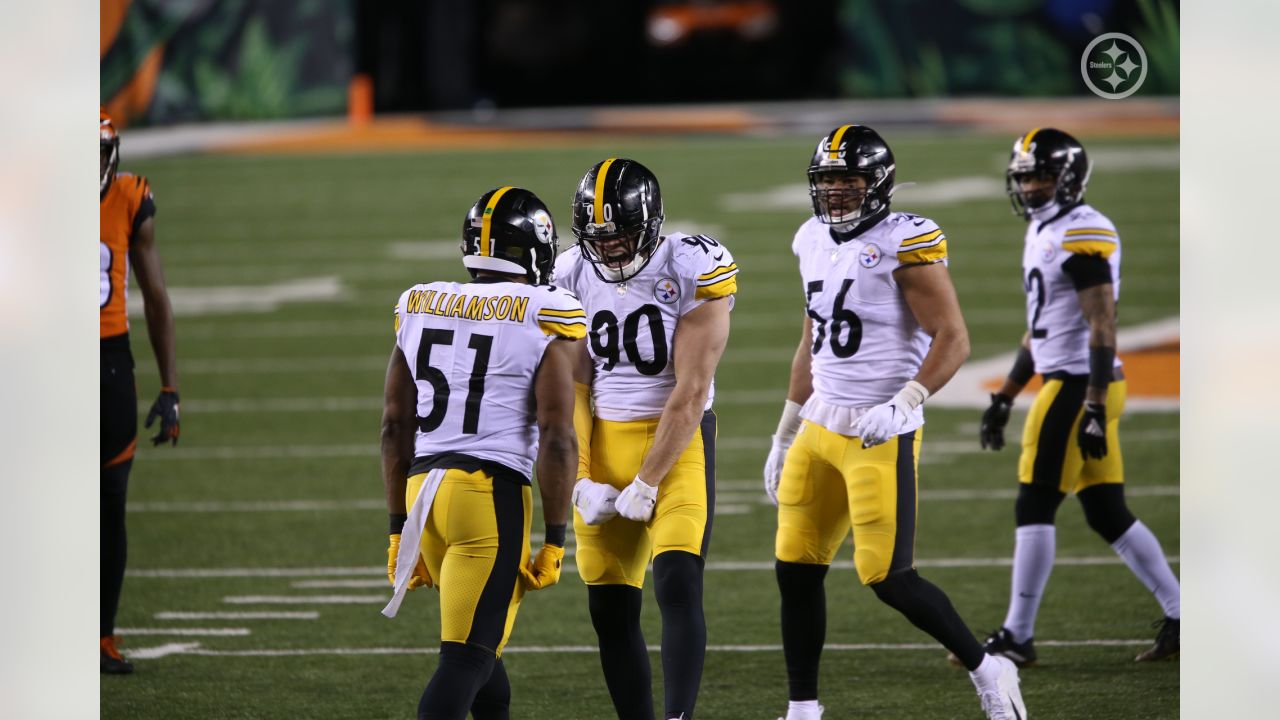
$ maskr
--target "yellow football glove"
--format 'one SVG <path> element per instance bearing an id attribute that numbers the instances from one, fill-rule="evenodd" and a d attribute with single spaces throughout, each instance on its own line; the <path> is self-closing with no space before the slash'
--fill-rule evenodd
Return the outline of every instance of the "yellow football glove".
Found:
<path id="1" fill-rule="evenodd" d="M 565 553 L 564 548 L 560 546 L 544 544 L 528 565 L 520 569 L 522 583 L 526 590 L 532 591 L 547 588 L 557 583 L 560 578 L 563 557 Z"/>
<path id="2" fill-rule="evenodd" d="M 417 565 L 408 583 L 408 590 L 413 590 L 419 587 L 433 587 L 433 581 L 426 567 L 420 552 L 417 557 Z M 397 568 L 397 560 L 400 549 L 401 534 L 390 534 L 389 539 L 387 570 L 390 583 L 394 588 Z"/>

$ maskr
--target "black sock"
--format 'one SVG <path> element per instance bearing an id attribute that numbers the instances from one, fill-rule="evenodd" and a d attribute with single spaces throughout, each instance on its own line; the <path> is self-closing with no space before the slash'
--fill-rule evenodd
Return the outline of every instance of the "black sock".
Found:
<path id="1" fill-rule="evenodd" d="M 423 693 L 418 706 L 417 720 L 465 720 L 479 689 L 490 679 L 496 658 L 494 652 L 481 646 L 454 642 L 441 642 L 439 665 Z"/>
<path id="2" fill-rule="evenodd" d="M 785 661 L 788 675 L 790 701 L 817 700 L 820 657 L 825 639 L 826 617 L 824 582 L 829 566 L 791 563 L 778 560 L 774 566 L 781 597 L 781 623 Z"/>
<path id="3" fill-rule="evenodd" d="M 128 481 L 132 459 L 100 470 L 100 637 L 106 637 L 114 634 L 114 625 L 121 594 L 127 558 L 127 541 L 125 521 L 125 509 Z"/>
<path id="4" fill-rule="evenodd" d="M 968 670 L 974 671 L 982 661 L 984 655 L 981 645 L 964 623 L 943 591 L 918 575 L 914 569 L 892 572 L 885 580 L 871 586 L 880 600 L 898 611 L 915 626 L 928 634 L 957 656 Z"/>
<path id="5" fill-rule="evenodd" d="M 681 551 L 669 551 L 658 555 L 653 562 L 656 598 L 663 620 L 661 654 L 664 678 L 666 718 L 681 717 L 685 720 L 692 720 L 703 669 L 706 647 L 706 625 L 702 602 L 703 574 L 703 559 L 696 555 Z"/>
<path id="6" fill-rule="evenodd" d="M 598 585 L 588 587 L 589 610 L 599 643 L 601 665 L 611 697 L 620 720 L 653 720 L 653 710 L 650 662 L 640 624 L 642 590 L 624 585 Z"/>
<path id="7" fill-rule="evenodd" d="M 488 681 L 478 691 L 471 707 L 472 717 L 476 720 L 509 720 L 510 716 L 511 688 L 504 664 L 499 658 L 494 665 Z"/>

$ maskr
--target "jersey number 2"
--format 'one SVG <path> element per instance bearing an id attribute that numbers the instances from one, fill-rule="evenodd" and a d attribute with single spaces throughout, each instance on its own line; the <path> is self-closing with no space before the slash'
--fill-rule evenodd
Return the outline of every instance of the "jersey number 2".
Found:
<path id="1" fill-rule="evenodd" d="M 1025 286 L 1026 292 L 1031 293 L 1033 283 L 1036 288 L 1036 303 L 1030 330 L 1032 338 L 1039 339 L 1047 337 L 1047 329 L 1037 327 L 1045 300 L 1045 284 L 1043 274 L 1039 268 L 1033 268 L 1028 274 Z"/>
<path id="2" fill-rule="evenodd" d="M 433 404 L 430 414 L 417 417 L 418 429 L 422 432 L 430 432 L 438 428 L 443 422 L 447 411 L 450 392 L 449 383 L 444 371 L 430 365 L 430 356 L 433 345 L 450 345 L 454 338 L 454 331 L 450 329 L 430 328 L 423 330 L 417 359 L 417 379 L 429 382 L 434 390 Z M 468 347 L 476 352 L 470 376 L 462 426 L 463 434 L 476 434 L 478 430 L 480 410 L 485 389 L 485 382 L 494 337 L 488 335 L 472 334 L 468 342 Z"/>

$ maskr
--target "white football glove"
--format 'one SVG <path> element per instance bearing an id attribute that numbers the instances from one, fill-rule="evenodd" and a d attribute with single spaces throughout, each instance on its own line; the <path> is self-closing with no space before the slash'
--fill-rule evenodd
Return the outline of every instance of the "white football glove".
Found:
<path id="1" fill-rule="evenodd" d="M 764 470 L 764 487 L 766 495 L 773 505 L 778 506 L 777 492 L 780 482 L 784 461 L 790 446 L 794 440 L 784 441 L 777 435 L 772 435 L 772 446 L 765 463 Z"/>
<path id="2" fill-rule="evenodd" d="M 572 495 L 572 502 L 587 525 L 601 525 L 616 516 L 615 501 L 620 492 L 610 485 L 603 483 L 598 483 L 584 477 L 579 479 L 575 485 Z"/>
<path id="3" fill-rule="evenodd" d="M 646 522 L 652 517 L 657 498 L 658 488 L 645 483 L 637 476 L 616 498 L 614 505 L 618 514 L 625 518 L 639 522 Z"/>
<path id="4" fill-rule="evenodd" d="M 856 437 L 861 438 L 863 447 L 868 448 L 881 444 L 900 433 L 910 418 L 912 411 L 924 402 L 930 393 L 922 385 L 915 381 L 909 381 L 891 400 L 871 408 L 853 423 L 852 430 Z"/>
<path id="5" fill-rule="evenodd" d="M 772 446 L 765 463 L 764 472 L 764 487 L 766 495 L 774 505 L 778 506 L 777 492 L 786 455 L 797 434 L 802 422 L 799 413 L 801 409 L 800 404 L 788 399 L 785 403 L 783 412 L 776 432 L 772 437 Z"/>

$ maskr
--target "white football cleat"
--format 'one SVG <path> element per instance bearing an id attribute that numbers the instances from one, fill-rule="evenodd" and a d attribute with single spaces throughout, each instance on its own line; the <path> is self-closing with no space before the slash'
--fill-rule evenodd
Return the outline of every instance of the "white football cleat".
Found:
<path id="1" fill-rule="evenodd" d="M 997 674 L 993 682 L 985 683 L 987 687 L 979 687 L 978 692 L 982 708 L 990 720 L 1028 720 L 1027 711 L 1020 692 L 1017 666 L 1013 661 L 1002 656 L 987 656 L 983 662 L 997 662 Z"/>
<path id="2" fill-rule="evenodd" d="M 789 706 L 786 716 L 778 718 L 778 720 L 821 720 L 825 707 L 817 704 L 815 700 L 815 705 L 807 705 L 798 707 L 793 704 Z"/>

